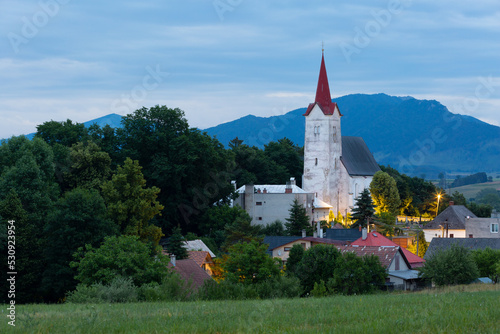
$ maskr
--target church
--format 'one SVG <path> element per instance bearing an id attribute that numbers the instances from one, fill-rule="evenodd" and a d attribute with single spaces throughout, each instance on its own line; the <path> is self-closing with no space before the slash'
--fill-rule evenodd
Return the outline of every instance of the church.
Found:
<path id="1" fill-rule="evenodd" d="M 355 200 L 365 188 L 369 187 L 375 173 L 380 170 L 378 165 L 363 139 L 361 137 L 341 136 L 341 119 L 343 115 L 338 106 L 331 98 L 325 62 L 323 52 L 321 63 L 315 101 L 309 105 L 304 115 L 306 119 L 305 123 L 304 166 L 302 185 L 303 190 L 308 193 L 313 193 L 316 198 L 330 205 L 336 216 L 339 212 L 344 216 L 354 208 Z"/>

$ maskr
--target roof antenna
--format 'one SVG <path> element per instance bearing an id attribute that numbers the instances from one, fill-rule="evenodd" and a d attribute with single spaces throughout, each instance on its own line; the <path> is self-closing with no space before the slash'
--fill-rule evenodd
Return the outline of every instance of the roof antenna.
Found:
<path id="1" fill-rule="evenodd" d="M 322 53 L 324 53 L 324 43 L 322 40 Z"/>

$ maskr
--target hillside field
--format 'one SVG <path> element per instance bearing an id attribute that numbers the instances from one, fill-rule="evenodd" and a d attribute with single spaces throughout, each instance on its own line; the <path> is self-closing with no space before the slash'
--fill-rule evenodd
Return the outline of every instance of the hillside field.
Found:
<path id="1" fill-rule="evenodd" d="M 113 304 L 70 304 L 48 305 L 21 305 L 17 307 L 16 329 L 7 325 L 7 318 L 3 316 L 0 333 L 187 333 L 323 333 L 327 332 L 344 333 L 500 333 L 500 285 L 470 285 L 428 290 L 415 293 L 386 293 L 374 295 L 341 296 L 279 300 L 261 300 L 235 301 Z M 2 312 L 5 316 L 6 305 L 2 305 Z"/>
<path id="2" fill-rule="evenodd" d="M 500 180 L 495 179 L 494 182 L 490 182 L 475 184 L 464 186 L 452 188 L 446 191 L 450 194 L 455 193 L 453 192 L 457 191 L 463 194 L 468 201 L 471 198 L 475 198 L 475 197 L 480 190 L 487 188 L 494 188 L 498 190 L 500 189 Z"/>

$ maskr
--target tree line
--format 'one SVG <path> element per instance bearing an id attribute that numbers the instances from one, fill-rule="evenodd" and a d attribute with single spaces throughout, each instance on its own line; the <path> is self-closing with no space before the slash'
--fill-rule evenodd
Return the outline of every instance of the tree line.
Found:
<path id="1" fill-rule="evenodd" d="M 15 220 L 16 236 L 16 268 L 18 272 L 16 302 L 53 302 L 63 299 L 67 291 L 74 290 L 81 280 L 77 280 L 77 267 L 70 265 L 84 248 L 89 251 L 102 245 L 106 237 L 133 236 L 146 245 L 151 256 L 158 254 L 160 238 L 177 234 L 201 237 L 214 251 L 224 253 L 234 244 L 248 241 L 246 236 L 263 233 L 256 231 L 245 211 L 228 205 L 235 192 L 231 180 L 236 180 L 238 185 L 253 183 L 270 184 L 283 184 L 293 176 L 300 184 L 303 167 L 303 149 L 286 138 L 268 144 L 262 149 L 247 145 L 237 138 L 231 141 L 228 150 L 215 138 L 189 126 L 182 110 L 160 106 L 141 108 L 123 118 L 121 128 L 101 127 L 95 124 L 89 127 L 68 120 L 64 122 L 49 121 L 39 125 L 33 141 L 21 136 L 2 141 L 0 148 L 0 247 L 2 266 L 6 265 L 6 225 L 9 220 Z M 435 189 L 430 182 L 417 178 L 409 178 L 389 167 L 383 168 L 396 183 L 400 204 L 391 203 L 391 208 L 414 214 L 424 214 L 433 209 L 431 202 Z M 2 270 L 1 291 L 7 291 L 6 270 Z M 289 230 L 298 230 L 302 225 L 289 220 Z"/>

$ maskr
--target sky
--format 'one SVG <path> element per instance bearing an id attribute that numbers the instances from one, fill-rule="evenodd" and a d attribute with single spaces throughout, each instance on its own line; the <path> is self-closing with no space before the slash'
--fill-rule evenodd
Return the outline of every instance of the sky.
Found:
<path id="1" fill-rule="evenodd" d="M 203 129 L 251 114 L 266 117 L 282 114 L 313 103 L 323 47 L 332 98 L 355 93 L 381 93 L 439 101 L 455 113 L 470 115 L 494 125 L 500 125 L 500 3 L 496 0 L 456 1 L 404 0 L 377 1 L 275 0 L 152 0 L 146 1 L 0 0 L 0 139 L 35 132 L 36 126 L 50 120 L 84 122 L 112 113 L 126 115 L 143 106 L 163 105 L 183 109 L 190 126 Z"/>

